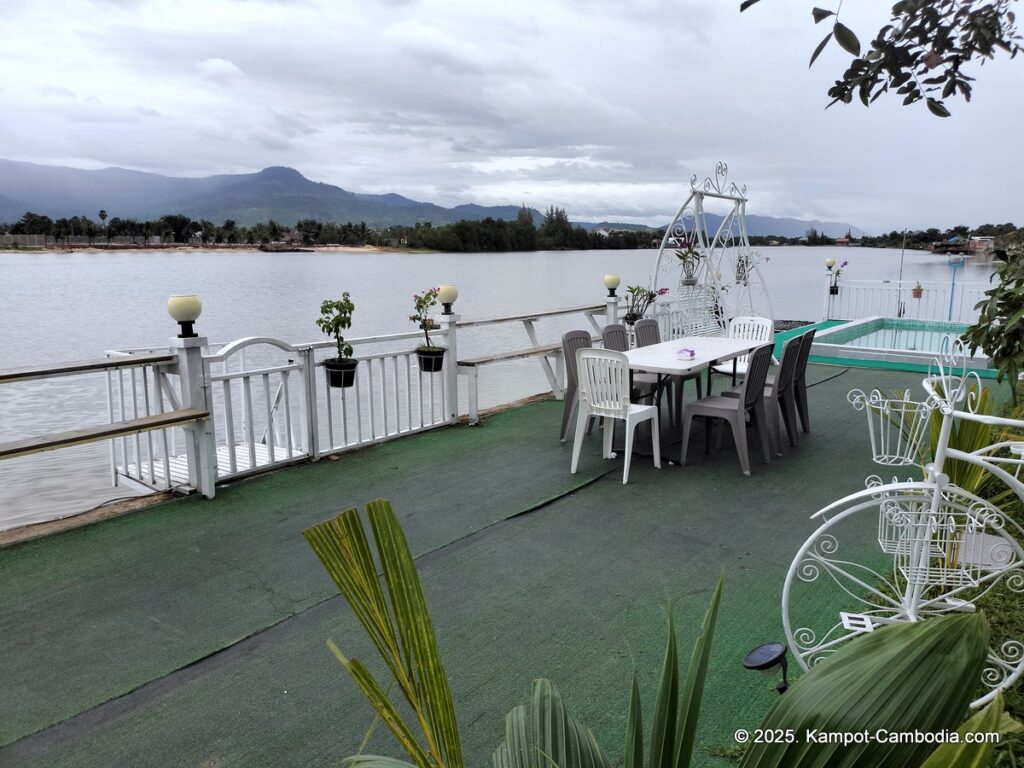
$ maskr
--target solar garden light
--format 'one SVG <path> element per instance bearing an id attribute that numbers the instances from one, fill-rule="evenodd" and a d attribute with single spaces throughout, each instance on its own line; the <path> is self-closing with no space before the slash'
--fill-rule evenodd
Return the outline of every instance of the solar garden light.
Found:
<path id="1" fill-rule="evenodd" d="M 781 665 L 782 681 L 775 687 L 781 695 L 788 689 L 787 672 L 788 667 L 786 655 L 786 644 L 774 642 L 761 645 L 748 652 L 743 660 L 743 665 L 746 669 L 768 672 Z"/>
<path id="2" fill-rule="evenodd" d="M 447 315 L 453 314 L 452 305 L 456 300 L 459 294 L 456 285 L 444 284 L 439 287 L 438 296 L 442 304 L 443 310 L 442 314 Z"/>
<path id="3" fill-rule="evenodd" d="M 193 325 L 200 315 L 202 310 L 202 305 L 198 294 L 176 294 L 169 297 L 167 305 L 168 312 L 173 319 L 180 324 L 181 331 L 177 338 L 194 338 L 199 335 L 193 330 Z"/>
<path id="4" fill-rule="evenodd" d="M 621 282 L 620 276 L 616 274 L 609 274 L 604 276 L 603 280 L 605 287 L 609 290 L 608 297 L 616 297 L 616 290 Z"/>

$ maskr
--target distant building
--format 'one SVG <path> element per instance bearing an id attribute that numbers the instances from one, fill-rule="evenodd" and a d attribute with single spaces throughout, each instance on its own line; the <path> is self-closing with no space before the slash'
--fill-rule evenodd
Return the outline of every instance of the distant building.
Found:
<path id="1" fill-rule="evenodd" d="M 838 246 L 849 246 L 851 241 L 849 237 L 842 237 L 834 239 L 834 244 Z"/>
<path id="2" fill-rule="evenodd" d="M 990 251 L 994 248 L 994 237 L 980 236 L 972 236 L 969 241 L 969 250 L 973 253 L 986 253 Z"/>

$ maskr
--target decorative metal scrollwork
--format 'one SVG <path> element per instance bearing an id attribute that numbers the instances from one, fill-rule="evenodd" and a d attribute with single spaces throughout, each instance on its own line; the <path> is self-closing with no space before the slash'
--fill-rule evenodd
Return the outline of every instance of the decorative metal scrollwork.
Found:
<path id="1" fill-rule="evenodd" d="M 690 184 L 691 190 L 745 198 L 747 189 L 745 185 L 738 186 L 734 183 L 728 181 L 728 164 L 722 161 L 716 163 L 714 176 L 708 176 L 699 182 L 696 173 L 691 176 Z"/>
<path id="2" fill-rule="evenodd" d="M 712 314 L 716 317 L 715 327 L 703 322 L 691 328 L 677 323 L 667 325 L 685 335 L 723 334 L 730 319 L 739 316 L 774 317 L 770 299 L 760 267 L 768 260 L 750 248 L 745 219 L 746 188 L 728 181 L 728 166 L 719 161 L 713 175 L 699 182 L 695 174 L 690 181 L 691 192 L 667 228 L 659 252 L 652 280 L 652 288 L 667 288 L 669 293 L 657 302 L 667 307 L 660 314 L 670 313 L 679 309 L 678 305 L 692 305 L 698 300 L 708 301 L 704 314 Z M 713 205 L 727 206 L 719 225 L 710 228 L 705 199 L 714 199 Z M 691 309 L 683 308 L 683 313 L 692 313 Z M 656 305 L 655 318 L 660 313 Z"/>

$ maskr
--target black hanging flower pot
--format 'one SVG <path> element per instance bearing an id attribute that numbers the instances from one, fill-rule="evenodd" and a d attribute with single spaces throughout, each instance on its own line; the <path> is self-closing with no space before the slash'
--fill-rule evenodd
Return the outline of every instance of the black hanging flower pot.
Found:
<path id="1" fill-rule="evenodd" d="M 839 293 L 839 286 L 837 285 L 831 285 L 829 289 L 830 296 L 831 295 L 838 295 Z"/>
<path id="2" fill-rule="evenodd" d="M 359 361 L 351 358 L 331 358 L 324 360 L 324 367 L 327 372 L 329 386 L 339 388 L 347 388 L 353 386 L 355 380 L 356 370 Z"/>
<path id="3" fill-rule="evenodd" d="M 423 347 L 416 350 L 417 357 L 420 370 L 425 373 L 435 373 L 442 370 L 446 348 L 436 347 Z"/>

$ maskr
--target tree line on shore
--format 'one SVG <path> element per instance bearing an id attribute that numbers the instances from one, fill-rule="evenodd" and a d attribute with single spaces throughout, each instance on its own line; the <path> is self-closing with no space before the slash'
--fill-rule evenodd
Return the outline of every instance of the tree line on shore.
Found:
<path id="1" fill-rule="evenodd" d="M 1003 244 L 1024 242 L 1024 228 L 1018 228 L 1012 223 L 1004 224 L 984 224 L 972 229 L 965 225 L 960 225 L 944 230 L 933 228 L 922 230 L 893 231 L 875 236 L 863 236 L 854 239 L 848 231 L 846 238 L 850 243 L 864 247 L 887 248 L 903 248 L 921 250 L 928 250 L 932 243 L 947 241 L 956 235 L 964 239 L 972 236 L 979 237 L 993 237 Z M 811 228 L 803 237 L 749 236 L 752 245 L 834 245 L 837 239 Z"/>
<path id="2" fill-rule="evenodd" d="M 488 252 L 560 249 L 632 249 L 651 246 L 652 232 L 622 231 L 600 234 L 572 224 L 565 210 L 553 206 L 548 209 L 539 227 L 535 225 L 532 213 L 523 206 L 514 221 L 499 219 L 465 220 L 435 227 L 430 222 L 371 229 L 365 222 L 353 223 L 322 222 L 312 218 L 300 219 L 293 227 L 272 220 L 246 227 L 229 218 L 220 224 L 204 219 L 194 220 L 182 214 L 167 215 L 155 220 L 143 221 L 132 218 L 108 217 L 106 211 L 99 211 L 99 222 L 85 216 L 54 219 L 29 211 L 14 224 L 0 224 L 0 234 L 48 236 L 60 244 L 71 245 L 85 240 L 90 245 L 117 242 L 145 245 L 157 240 L 161 243 L 200 243 L 206 245 L 257 245 L 287 241 L 309 245 L 335 245 L 358 246 L 369 244 L 399 245 L 404 247 L 461 252 Z"/>
<path id="3" fill-rule="evenodd" d="M 198 243 L 205 245 L 259 245 L 278 242 L 291 242 L 306 245 L 331 245 L 360 246 L 370 244 L 452 252 L 492 252 L 579 249 L 635 249 L 659 245 L 665 228 L 602 232 L 572 224 L 565 210 L 551 205 L 538 227 L 531 212 L 523 206 L 513 221 L 500 219 L 464 220 L 434 227 L 430 222 L 371 229 L 366 222 L 324 222 L 311 218 L 301 219 L 292 227 L 271 219 L 246 227 L 229 218 L 220 224 L 204 219 L 194 220 L 182 214 L 171 214 L 149 221 L 109 216 L 101 209 L 98 222 L 86 216 L 55 219 L 28 211 L 15 224 L 0 224 L 0 234 L 43 235 L 69 246 L 85 241 L 90 245 L 113 242 L 146 245 L 156 241 L 167 244 Z M 866 247 L 899 248 L 923 249 L 952 237 L 985 236 L 998 238 L 999 243 L 1024 243 L 1024 229 L 1008 224 L 984 224 L 972 230 L 963 224 L 943 231 L 936 228 L 853 238 L 847 235 L 851 243 Z M 803 237 L 750 236 L 751 245 L 834 245 L 837 239 L 811 228 Z"/>

